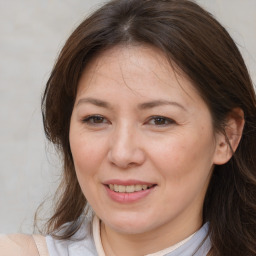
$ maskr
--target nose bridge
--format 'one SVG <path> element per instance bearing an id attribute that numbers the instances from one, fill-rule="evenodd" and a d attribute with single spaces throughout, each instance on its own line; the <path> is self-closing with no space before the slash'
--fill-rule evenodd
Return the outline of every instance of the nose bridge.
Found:
<path id="1" fill-rule="evenodd" d="M 132 146 L 132 142 L 135 135 L 136 134 L 132 133 L 133 128 L 132 125 L 127 122 L 123 121 L 125 122 L 119 122 L 121 123 L 116 126 L 114 133 L 113 146 L 115 143 L 118 148 L 119 144 L 121 145 L 119 146 L 126 146 L 126 148 L 128 149 L 127 145 L 128 146 L 129 146 L 128 143 Z"/>
<path id="2" fill-rule="evenodd" d="M 144 154 L 140 144 L 139 144 L 138 131 L 136 127 L 129 123 L 124 121 L 119 124 L 114 128 L 113 133 L 111 139 L 109 152 L 108 156 L 110 161 L 117 166 L 122 168 L 126 168 L 131 165 L 137 165 L 141 164 L 144 160 Z"/>

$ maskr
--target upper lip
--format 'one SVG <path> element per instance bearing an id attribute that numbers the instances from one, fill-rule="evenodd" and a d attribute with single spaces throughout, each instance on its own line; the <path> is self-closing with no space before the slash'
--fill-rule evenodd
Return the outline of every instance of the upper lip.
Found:
<path id="1" fill-rule="evenodd" d="M 138 180 L 132 179 L 127 180 L 111 179 L 112 180 L 108 180 L 102 183 L 105 185 L 113 184 L 126 186 L 133 185 L 146 185 L 150 186 L 151 185 L 155 185 L 155 183 Z"/>

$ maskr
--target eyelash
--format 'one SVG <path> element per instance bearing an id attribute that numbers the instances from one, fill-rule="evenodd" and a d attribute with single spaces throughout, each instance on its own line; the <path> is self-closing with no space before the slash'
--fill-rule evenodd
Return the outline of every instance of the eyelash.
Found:
<path id="1" fill-rule="evenodd" d="M 90 125 L 96 125 L 94 126 L 101 124 L 110 123 L 107 120 L 107 119 L 100 115 L 92 115 L 85 117 L 82 121 L 82 122 L 87 124 Z M 96 121 L 101 121 L 99 122 L 94 122 Z"/>
<path id="2" fill-rule="evenodd" d="M 176 123 L 174 120 L 163 116 L 151 116 L 145 123 L 145 124 L 158 126 L 159 127 L 164 127 Z M 110 123 L 104 116 L 100 115 L 91 115 L 86 117 L 81 121 L 84 123 L 94 126 Z M 155 123 L 150 123 L 152 121 Z M 157 125 L 157 122 L 161 122 L 159 123 Z"/>
<path id="3" fill-rule="evenodd" d="M 151 116 L 146 123 L 150 125 L 154 125 L 156 126 L 163 127 L 173 124 L 175 124 L 175 121 L 172 119 L 162 116 Z M 155 122 L 152 124 L 150 124 L 151 121 Z M 160 121 L 160 124 L 155 123 L 157 122 Z M 165 123 L 162 123 L 163 122 Z"/>

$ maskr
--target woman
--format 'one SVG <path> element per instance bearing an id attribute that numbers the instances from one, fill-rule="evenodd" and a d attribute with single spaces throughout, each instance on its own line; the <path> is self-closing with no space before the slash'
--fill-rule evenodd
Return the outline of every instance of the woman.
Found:
<path id="1" fill-rule="evenodd" d="M 50 255 L 123 255 L 233 255 L 256 255 L 256 98 L 252 83 L 241 55 L 226 30 L 208 13 L 190 0 L 115 0 L 109 2 L 84 21 L 72 34 L 63 48 L 48 81 L 42 103 L 44 126 L 48 139 L 54 143 L 63 155 L 63 177 L 54 214 L 48 222 L 46 241 L 42 236 L 43 250 Z M 31 237 L 10 237 L 19 244 L 18 248 L 28 255 L 35 255 L 38 251 Z M 2 242 L 9 251 L 16 255 L 12 246 Z"/>

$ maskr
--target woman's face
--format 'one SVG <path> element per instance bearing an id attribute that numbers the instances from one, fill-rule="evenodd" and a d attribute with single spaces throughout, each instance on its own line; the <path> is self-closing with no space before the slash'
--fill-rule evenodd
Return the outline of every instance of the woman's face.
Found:
<path id="1" fill-rule="evenodd" d="M 97 215 L 109 229 L 126 234 L 141 234 L 147 232 L 163 232 L 168 229 L 184 230 L 188 227 L 195 229 L 199 228 L 202 223 L 202 210 L 204 198 L 211 175 L 216 156 L 216 145 L 211 116 L 206 104 L 196 91 L 188 79 L 174 72 L 162 53 L 153 48 L 140 46 L 123 47 L 119 46 L 106 51 L 93 60 L 85 70 L 79 82 L 77 95 L 71 119 L 70 130 L 70 144 L 79 183 L 85 196 Z"/>

